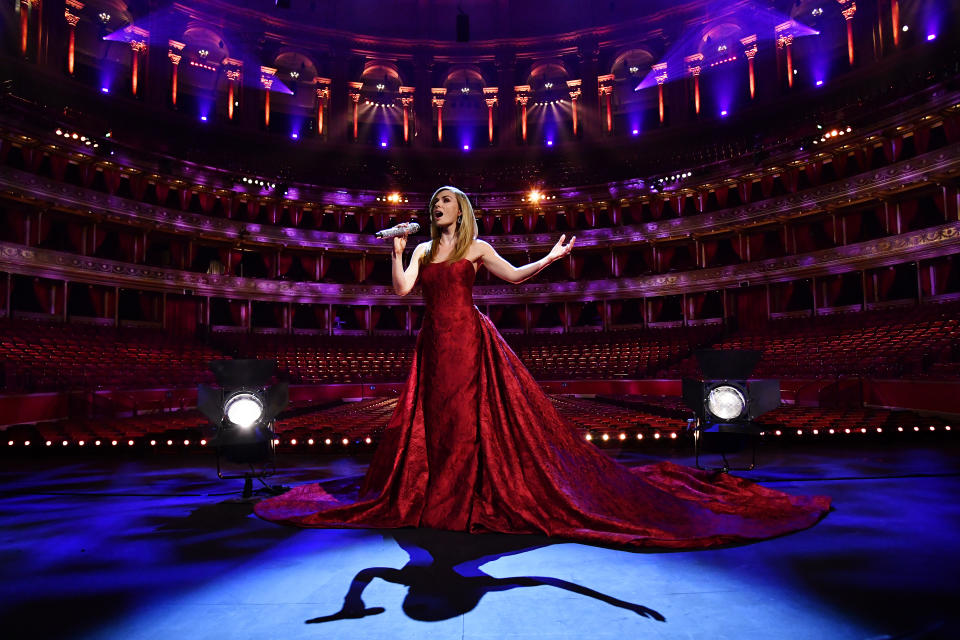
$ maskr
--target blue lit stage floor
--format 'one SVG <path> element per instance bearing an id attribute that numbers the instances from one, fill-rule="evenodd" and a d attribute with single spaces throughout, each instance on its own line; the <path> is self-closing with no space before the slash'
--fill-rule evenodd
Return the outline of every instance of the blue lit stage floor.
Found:
<path id="1" fill-rule="evenodd" d="M 745 474 L 792 493 L 825 493 L 834 497 L 835 511 L 811 530 L 764 542 L 716 550 L 689 552 L 631 552 L 526 536 L 478 536 L 426 530 L 378 531 L 292 529 L 257 520 L 249 505 L 232 501 L 240 481 L 217 481 L 210 458 L 196 453 L 142 457 L 4 459 L 0 497 L 0 627 L 5 638 L 232 638 L 655 638 L 794 638 L 799 639 L 960 638 L 956 601 L 960 591 L 960 458 L 957 444 L 940 444 L 832 449 L 827 445 L 764 451 L 759 470 Z M 287 470 L 277 480 L 287 484 L 362 474 L 364 460 L 330 456 L 280 458 Z M 361 597 L 369 615 L 361 618 L 337 619 L 352 583 L 355 595 L 368 580 Z M 626 451 L 618 458 L 639 465 L 653 457 Z M 687 463 L 690 457 L 666 453 L 664 457 Z"/>

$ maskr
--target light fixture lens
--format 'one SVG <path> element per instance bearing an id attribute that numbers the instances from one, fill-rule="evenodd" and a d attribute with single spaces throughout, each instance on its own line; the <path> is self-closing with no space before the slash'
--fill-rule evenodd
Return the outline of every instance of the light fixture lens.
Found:
<path id="1" fill-rule="evenodd" d="M 248 428 L 252 426 L 260 420 L 263 414 L 263 405 L 260 399 L 256 395 L 246 392 L 242 392 L 236 394 L 227 400 L 225 404 L 225 414 L 230 422 L 242 428 Z"/>
<path id="2" fill-rule="evenodd" d="M 707 400 L 707 409 L 716 417 L 722 420 L 732 420 L 740 417 L 746 406 L 746 401 L 742 393 L 737 388 L 727 385 L 721 385 L 711 390 L 708 395 Z"/>

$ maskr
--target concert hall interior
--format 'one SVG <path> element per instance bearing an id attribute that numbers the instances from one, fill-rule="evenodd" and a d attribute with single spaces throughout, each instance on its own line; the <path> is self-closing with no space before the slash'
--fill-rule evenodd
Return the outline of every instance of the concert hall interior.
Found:
<path id="1" fill-rule="evenodd" d="M 7 638 L 456 638 L 915 639 L 960 637 L 955 600 L 960 591 L 960 219 L 960 6 L 951 0 L 275 0 L 9 0 L 0 6 L 0 613 Z M 472 298 L 580 441 L 629 468 L 667 461 L 740 477 L 789 494 L 830 496 L 832 510 L 812 527 L 764 540 L 689 550 L 627 547 L 555 536 L 426 528 L 294 528 L 256 517 L 254 503 L 289 486 L 317 483 L 330 499 L 357 491 L 433 328 L 421 281 L 406 297 L 396 294 L 393 241 L 373 234 L 414 220 L 403 261 L 437 228 L 430 194 L 447 184 L 469 196 L 480 238 L 517 268 L 545 257 L 562 235 L 576 246 L 518 285 L 478 265 Z M 211 361 L 276 360 L 270 382 L 289 397 L 251 462 L 230 449 L 228 419 L 212 424 L 201 409 L 216 380 Z M 755 404 L 764 380 L 779 383 L 780 402 L 731 427 L 686 394 L 685 378 L 707 387 L 721 377 Z M 757 351 L 761 360 L 751 371 L 713 376 L 698 356 L 711 352 Z M 219 479 L 221 463 L 251 477 Z"/>

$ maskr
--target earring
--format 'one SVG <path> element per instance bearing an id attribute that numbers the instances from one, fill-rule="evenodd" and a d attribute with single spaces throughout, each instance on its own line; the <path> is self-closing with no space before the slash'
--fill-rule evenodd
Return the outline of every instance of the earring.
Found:
<path id="1" fill-rule="evenodd" d="M 457 224 L 460 225 L 462 221 L 462 213 L 459 217 L 458 215 Z"/>

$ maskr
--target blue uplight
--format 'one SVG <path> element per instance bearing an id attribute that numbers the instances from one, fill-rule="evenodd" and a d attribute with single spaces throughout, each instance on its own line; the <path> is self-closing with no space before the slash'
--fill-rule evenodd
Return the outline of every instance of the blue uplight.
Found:
<path id="1" fill-rule="evenodd" d="M 639 134 L 639 129 L 633 129 L 632 131 L 632 135 L 634 136 L 638 136 Z"/>
<path id="2" fill-rule="evenodd" d="M 553 146 L 553 140 L 547 140 L 546 143 L 547 146 Z"/>
<path id="3" fill-rule="evenodd" d="M 205 115 L 201 115 L 203 116 L 200 116 L 200 120 L 206 122 L 208 119 L 209 118 Z"/>
<path id="4" fill-rule="evenodd" d="M 469 151 L 470 149 L 470 145 L 468 144 L 464 144 L 462 148 L 463 148 L 464 151 Z"/>
<path id="5" fill-rule="evenodd" d="M 937 34 L 933 33 L 927 35 L 927 41 L 932 41 L 936 39 L 937 38 Z"/>
<path id="6" fill-rule="evenodd" d="M 815 84 L 819 87 L 820 86 L 822 86 L 824 82 L 823 80 L 817 80 Z"/>
<path id="7" fill-rule="evenodd" d="M 290 134 L 291 139 L 296 140 L 299 138 L 299 134 L 296 132 L 294 132 Z"/>
<path id="8" fill-rule="evenodd" d="M 102 86 L 101 88 L 101 92 L 104 93 L 109 93 L 109 87 L 105 86 Z"/>
<path id="9" fill-rule="evenodd" d="M 387 147 L 387 143 L 386 141 L 382 141 L 381 140 L 380 145 L 382 148 L 386 148 Z"/>
<path id="10" fill-rule="evenodd" d="M 728 115 L 728 111 L 727 110 L 723 110 L 720 112 L 720 116 L 723 117 L 727 116 Z"/>

